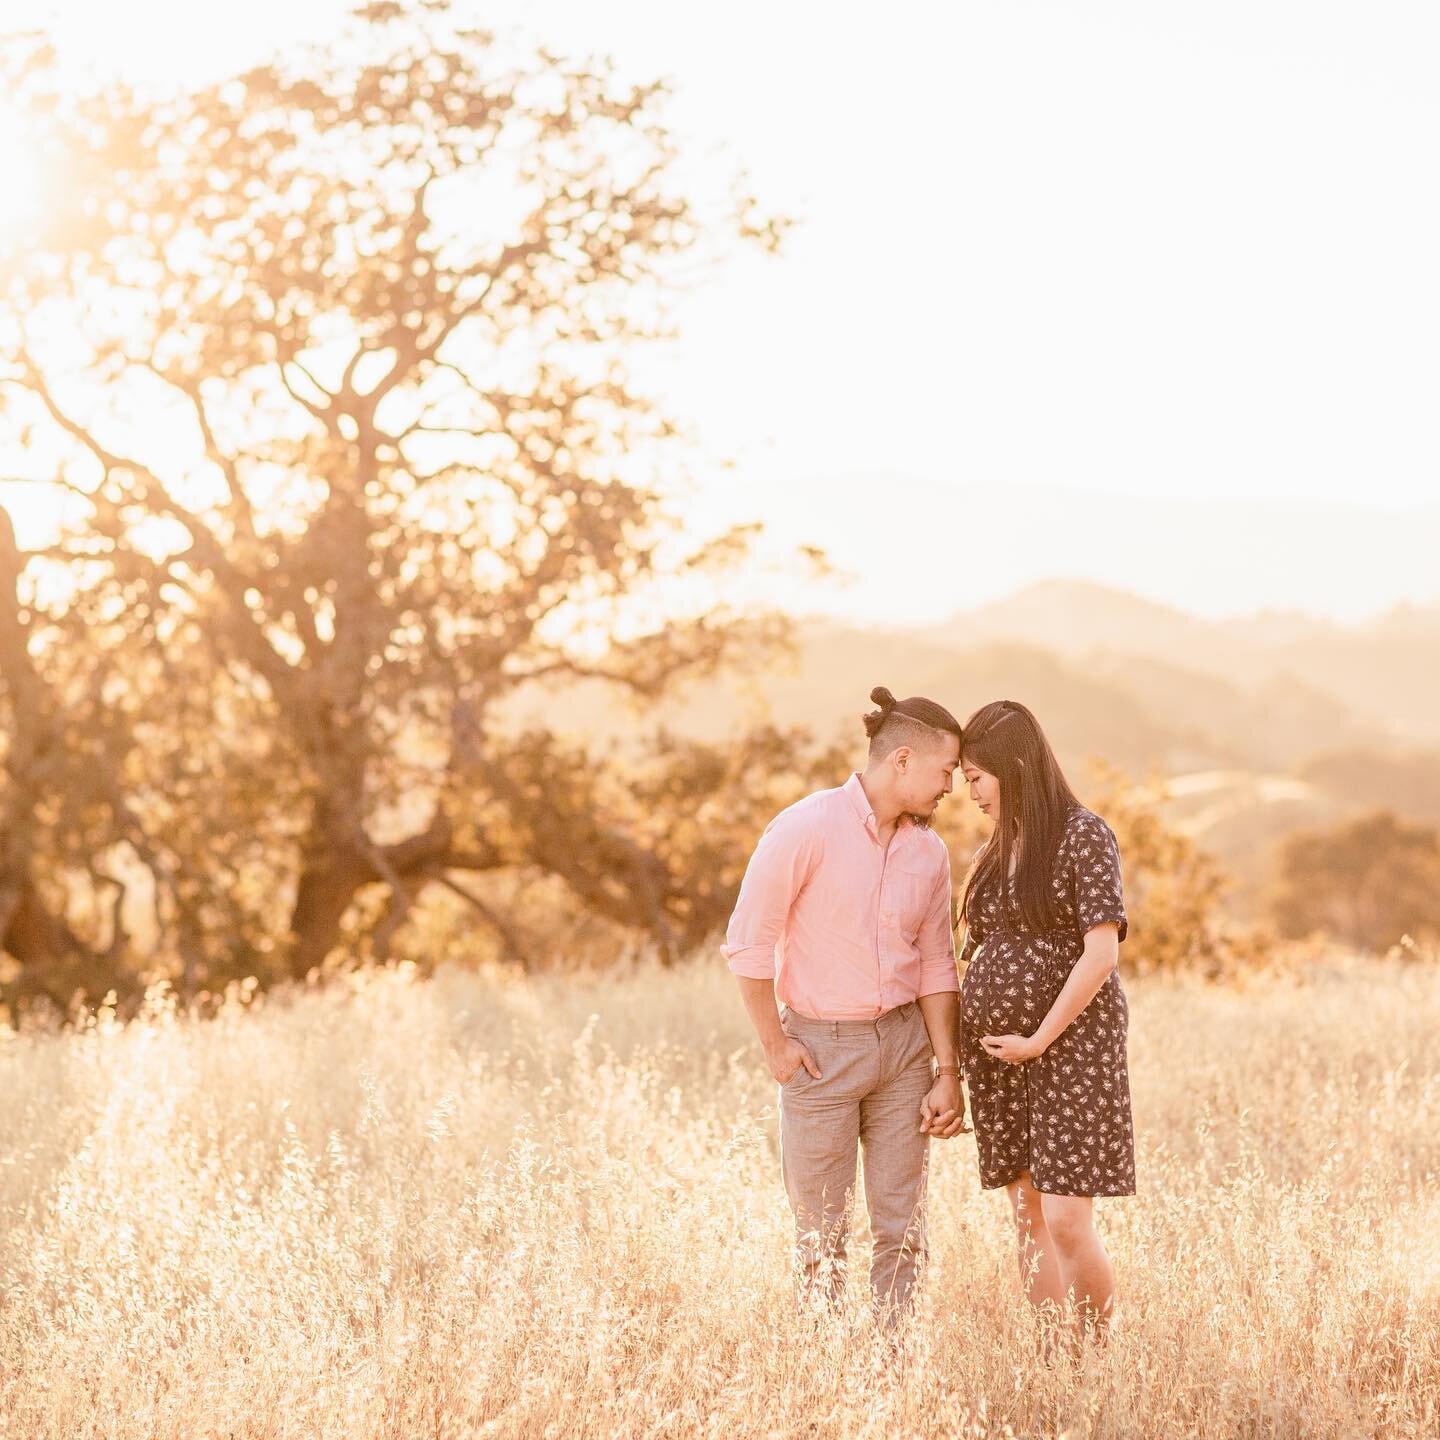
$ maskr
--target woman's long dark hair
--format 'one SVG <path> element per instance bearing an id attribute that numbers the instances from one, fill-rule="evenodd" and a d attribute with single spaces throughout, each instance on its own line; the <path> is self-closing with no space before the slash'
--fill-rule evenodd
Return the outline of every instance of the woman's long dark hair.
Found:
<path id="1" fill-rule="evenodd" d="M 961 764 L 972 764 L 998 778 L 1000 786 L 1000 820 L 976 859 L 966 882 L 961 911 L 968 919 L 969 898 L 995 885 L 1027 927 L 1033 930 L 1050 929 L 1056 916 L 1051 871 L 1069 810 L 1078 803 L 1036 718 L 1027 707 L 1012 701 L 997 701 L 981 707 L 964 723 Z M 1010 867 L 1018 845 L 1015 876 L 1010 879 Z"/>

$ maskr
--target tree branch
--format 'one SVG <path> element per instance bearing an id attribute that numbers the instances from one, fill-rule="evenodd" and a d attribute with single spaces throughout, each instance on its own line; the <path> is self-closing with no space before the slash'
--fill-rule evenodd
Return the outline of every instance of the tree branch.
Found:
<path id="1" fill-rule="evenodd" d="M 505 949 L 515 960 L 523 971 L 529 972 L 534 971 L 535 965 L 526 947 L 521 944 L 513 928 L 491 907 L 470 889 L 448 874 L 441 872 L 434 877 L 438 883 L 465 901 L 498 933 Z"/>
<path id="2" fill-rule="evenodd" d="M 298 703 L 293 669 L 270 643 L 258 621 L 244 601 L 244 593 L 254 585 L 251 578 L 228 555 L 218 538 L 200 518 L 174 500 L 158 476 L 141 462 L 108 450 L 81 424 L 62 410 L 27 350 L 20 350 L 27 376 L 21 383 L 36 394 L 58 425 L 77 440 L 99 461 L 103 469 L 102 486 L 112 470 L 127 470 L 146 482 L 139 502 L 152 512 L 170 517 L 182 525 L 191 538 L 190 550 L 166 559 L 165 578 L 174 579 L 167 566 L 177 560 L 187 560 L 191 552 L 209 570 L 230 601 L 232 613 L 237 617 L 245 658 L 265 677 L 282 701 Z M 116 528 L 112 537 L 118 540 L 124 524 L 119 505 L 111 499 L 85 491 L 62 478 L 65 485 L 104 509 Z M 129 554 L 139 555 L 131 546 Z"/>

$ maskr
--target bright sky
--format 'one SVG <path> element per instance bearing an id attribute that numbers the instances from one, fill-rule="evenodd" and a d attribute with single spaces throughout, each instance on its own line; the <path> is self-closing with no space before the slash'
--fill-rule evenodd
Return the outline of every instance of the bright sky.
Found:
<path id="1" fill-rule="evenodd" d="M 687 308 L 685 341 L 660 374 L 679 412 L 695 417 L 710 451 L 736 459 L 687 501 L 697 525 L 761 517 L 777 546 L 819 542 L 853 579 L 840 590 L 767 582 L 789 607 L 924 623 L 1052 576 L 1096 578 L 1211 616 L 1285 607 L 1356 619 L 1403 601 L 1439 603 L 1440 505 L 1440 190 L 1433 182 L 1440 145 L 1440 10 L 1427 0 L 1216 0 L 1185 6 L 1111 0 L 809 5 L 753 0 L 700 8 L 659 0 L 488 0 L 475 11 L 489 25 L 514 25 L 560 49 L 609 52 L 630 72 L 672 76 L 681 97 L 675 119 L 697 146 L 723 142 L 767 200 L 803 219 L 781 260 L 747 259 Z M 345 0 L 258 0 L 202 7 L 191 0 L 8 0 L 5 18 L 53 16 L 61 41 L 148 75 L 211 77 L 297 39 L 323 38 Z"/>

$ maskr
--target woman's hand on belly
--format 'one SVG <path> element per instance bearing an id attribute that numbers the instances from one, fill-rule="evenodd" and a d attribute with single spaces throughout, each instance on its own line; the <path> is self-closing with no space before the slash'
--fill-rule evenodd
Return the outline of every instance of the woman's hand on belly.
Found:
<path id="1" fill-rule="evenodd" d="M 1010 1064 L 1018 1064 L 1036 1058 L 1044 1052 L 1044 1046 L 1039 1044 L 1034 1037 L 1011 1034 L 996 1036 L 983 1036 L 981 1043 L 986 1052 L 995 1058 Z"/>

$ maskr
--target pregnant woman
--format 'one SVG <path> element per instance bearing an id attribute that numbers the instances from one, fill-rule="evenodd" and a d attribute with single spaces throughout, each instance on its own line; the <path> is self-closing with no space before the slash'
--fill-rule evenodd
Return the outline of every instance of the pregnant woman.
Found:
<path id="1" fill-rule="evenodd" d="M 993 831 L 974 859 L 962 900 L 968 962 L 961 989 L 962 1055 L 984 1188 L 1005 1187 L 1013 1205 L 1025 1296 L 1036 1308 L 1059 1307 L 1072 1294 L 1085 1332 L 1102 1336 L 1113 1307 L 1115 1274 L 1093 1223 L 1093 1197 L 1135 1194 L 1135 1169 L 1126 1051 L 1127 1003 L 1116 968 L 1126 929 L 1118 848 L 1108 824 L 1077 802 L 1034 715 L 1021 704 L 1001 700 L 979 709 L 964 725 L 961 764 L 971 799 L 993 822 Z"/>

